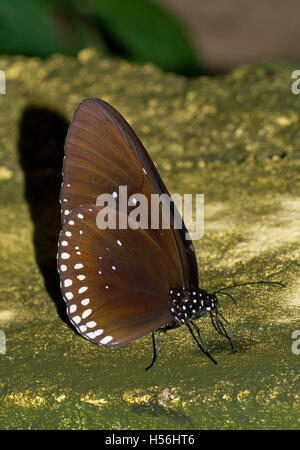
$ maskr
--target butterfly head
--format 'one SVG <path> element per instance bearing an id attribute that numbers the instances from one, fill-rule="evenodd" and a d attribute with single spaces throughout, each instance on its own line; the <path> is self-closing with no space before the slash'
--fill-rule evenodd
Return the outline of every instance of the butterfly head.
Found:
<path id="1" fill-rule="evenodd" d="M 194 320 L 217 308 L 218 300 L 215 294 L 210 294 L 205 291 L 201 289 L 197 289 L 185 292 L 181 289 L 171 289 L 170 292 L 169 305 L 170 303 L 170 309 L 176 321 L 182 323 L 182 324 L 190 320 Z"/>
<path id="2" fill-rule="evenodd" d="M 195 295 L 195 291 L 191 293 L 192 295 L 193 302 L 195 303 L 195 299 L 198 300 L 197 303 L 199 309 L 198 310 L 198 314 L 195 315 L 194 319 L 196 319 L 206 314 L 207 313 L 217 309 L 218 301 L 217 296 L 213 293 L 208 293 L 204 290 L 200 289 L 198 289 Z"/>

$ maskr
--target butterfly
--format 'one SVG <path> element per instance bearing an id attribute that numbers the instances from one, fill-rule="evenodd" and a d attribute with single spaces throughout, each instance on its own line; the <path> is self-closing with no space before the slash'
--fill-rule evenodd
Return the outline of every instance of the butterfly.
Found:
<path id="1" fill-rule="evenodd" d="M 62 228 L 59 238 L 57 259 L 62 295 L 66 303 L 68 317 L 79 334 L 93 343 L 105 347 L 115 347 L 123 345 L 152 333 L 153 349 L 153 360 L 148 369 L 153 365 L 157 358 L 159 349 L 160 333 L 186 325 L 201 351 L 216 363 L 204 344 L 195 321 L 208 313 L 216 330 L 227 338 L 233 348 L 229 325 L 218 309 L 218 305 L 217 292 L 210 294 L 198 287 L 198 267 L 193 245 L 183 221 L 181 229 L 174 226 L 174 218 L 177 212 L 176 206 L 172 203 L 170 224 L 169 228 L 133 227 L 110 227 L 99 229 L 97 219 L 105 207 L 97 202 L 100 194 L 107 193 L 116 203 L 121 187 L 126 187 L 129 198 L 134 200 L 139 192 L 149 200 L 149 217 L 151 213 L 151 196 L 164 194 L 170 196 L 149 155 L 129 124 L 112 106 L 100 99 L 85 99 L 77 108 L 69 128 L 64 148 L 63 179 L 60 194 Z M 116 223 L 129 223 L 129 212 L 117 207 L 114 211 Z M 159 212 L 162 216 L 167 212 L 161 203 Z"/>

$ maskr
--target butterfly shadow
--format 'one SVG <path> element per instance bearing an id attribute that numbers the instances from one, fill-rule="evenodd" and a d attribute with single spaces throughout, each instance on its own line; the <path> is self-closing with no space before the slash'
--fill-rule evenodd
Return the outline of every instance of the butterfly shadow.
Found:
<path id="1" fill-rule="evenodd" d="M 245 353 L 251 348 L 256 345 L 255 339 L 248 338 L 241 336 L 237 336 L 233 335 L 232 339 L 234 347 L 234 351 L 232 351 L 228 341 L 220 337 L 219 339 L 212 339 L 208 342 L 206 342 L 207 348 L 213 357 L 214 356 L 225 354 L 229 356 L 234 355 L 238 353 Z M 196 347 L 193 351 L 193 356 L 203 358 L 205 358 L 205 354 L 204 356 Z"/>
<path id="2" fill-rule="evenodd" d="M 61 226 L 60 219 L 59 193 L 61 184 L 61 172 L 63 156 L 64 142 L 67 133 L 68 123 L 61 115 L 44 107 L 30 105 L 25 108 L 21 117 L 18 146 L 20 162 L 25 176 L 25 196 L 29 207 L 34 228 L 33 237 L 36 260 L 44 280 L 46 290 L 55 303 L 60 317 L 69 325 L 65 309 L 65 305 L 60 294 L 59 279 L 56 265 L 57 243 Z"/>

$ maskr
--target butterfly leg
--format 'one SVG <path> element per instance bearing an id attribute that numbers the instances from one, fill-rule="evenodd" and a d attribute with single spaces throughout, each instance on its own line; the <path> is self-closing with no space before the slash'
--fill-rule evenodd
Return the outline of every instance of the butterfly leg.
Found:
<path id="1" fill-rule="evenodd" d="M 160 333 L 161 331 L 159 329 L 157 336 L 157 343 L 155 343 L 155 334 L 153 331 L 152 334 L 153 352 L 154 352 L 153 359 L 151 363 L 145 370 L 149 370 L 155 363 L 157 359 L 159 352 L 160 337 Z"/>
<path id="2" fill-rule="evenodd" d="M 217 311 L 217 312 L 224 321 L 225 322 L 227 327 L 228 333 L 226 331 L 226 338 L 228 339 L 232 349 L 232 352 L 236 351 L 235 350 L 233 342 L 231 330 L 230 325 L 226 318 L 219 312 L 221 311 Z M 217 320 L 219 320 L 218 318 Z"/>
<path id="3" fill-rule="evenodd" d="M 215 319 L 212 313 L 210 313 L 211 320 L 213 325 L 217 332 L 228 340 L 232 349 L 232 352 L 234 352 L 234 346 L 229 322 L 225 319 L 225 317 L 219 312 L 221 311 L 216 310 L 216 314 Z M 223 319 L 227 326 L 228 332 L 226 330 L 223 323 L 222 322 L 219 318 L 219 316 Z"/>
<path id="4" fill-rule="evenodd" d="M 193 327 L 196 329 L 199 340 L 197 338 L 194 333 L 192 328 L 188 322 L 186 322 L 186 324 L 193 338 L 196 342 L 201 351 L 208 357 L 210 358 L 213 363 L 217 365 L 217 363 L 213 357 L 211 356 L 203 342 L 202 338 L 200 334 L 200 331 L 196 324 L 192 321 L 189 322 L 193 325 Z"/>
<path id="5" fill-rule="evenodd" d="M 174 324 L 172 325 L 168 325 L 162 328 L 160 328 L 157 330 L 156 331 L 158 332 L 157 337 L 157 345 L 155 342 L 155 332 L 152 332 L 153 354 L 154 352 L 152 363 L 144 370 L 149 370 L 154 364 L 156 361 L 158 357 L 159 351 L 160 337 L 160 333 L 163 332 L 167 332 L 167 331 L 179 328 L 182 325 L 180 324 Z"/>

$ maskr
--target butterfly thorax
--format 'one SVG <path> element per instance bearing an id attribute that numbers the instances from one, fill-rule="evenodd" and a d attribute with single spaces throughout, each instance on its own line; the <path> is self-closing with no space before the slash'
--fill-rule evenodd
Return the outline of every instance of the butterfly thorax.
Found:
<path id="1" fill-rule="evenodd" d="M 197 289 L 187 292 L 182 289 L 171 289 L 169 292 L 169 303 L 171 312 L 176 322 L 182 323 L 182 324 L 191 320 L 194 320 L 200 317 L 206 313 L 212 311 L 217 305 L 217 298 L 214 294 L 210 294 L 205 291 L 201 289 Z"/>

